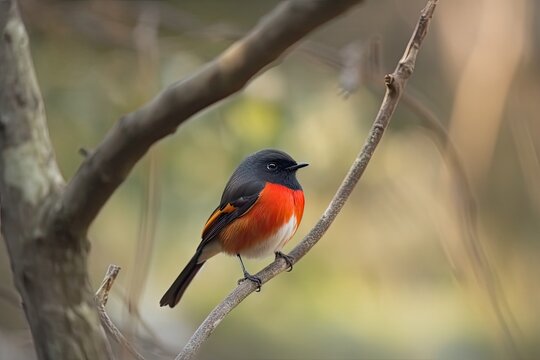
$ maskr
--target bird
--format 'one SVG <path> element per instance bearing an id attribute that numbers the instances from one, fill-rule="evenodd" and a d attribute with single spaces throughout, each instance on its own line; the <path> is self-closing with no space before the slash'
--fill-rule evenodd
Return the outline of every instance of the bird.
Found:
<path id="1" fill-rule="evenodd" d="M 203 227 L 201 241 L 191 259 L 160 300 L 160 306 L 168 306 L 172 308 L 177 305 L 191 282 L 207 260 L 220 253 L 238 256 L 244 277 L 238 281 L 250 280 L 257 285 L 257 292 L 261 289 L 261 279 L 248 273 L 241 258 L 261 258 L 274 254 L 276 259 L 283 258 L 288 266 L 288 271 L 292 270 L 293 258 L 281 251 L 284 246 L 294 235 L 302 219 L 305 201 L 303 190 L 295 175 L 298 169 L 308 166 L 308 163 L 298 163 L 287 153 L 274 149 L 264 149 L 246 157 L 233 172 L 224 189 L 219 204 L 210 216 Z"/>

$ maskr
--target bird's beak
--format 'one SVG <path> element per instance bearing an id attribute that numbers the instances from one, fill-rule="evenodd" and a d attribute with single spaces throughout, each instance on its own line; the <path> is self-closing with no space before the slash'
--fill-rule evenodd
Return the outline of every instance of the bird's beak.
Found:
<path id="1" fill-rule="evenodd" d="M 295 171 L 301 168 L 305 167 L 309 165 L 308 163 L 298 163 L 298 164 L 287 167 L 286 170 L 293 171 Z"/>

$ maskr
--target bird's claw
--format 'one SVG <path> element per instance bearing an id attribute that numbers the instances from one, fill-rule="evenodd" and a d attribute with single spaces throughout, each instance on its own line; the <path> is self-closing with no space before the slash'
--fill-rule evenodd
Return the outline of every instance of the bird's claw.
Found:
<path id="1" fill-rule="evenodd" d="M 248 280 L 256 284 L 257 288 L 256 287 L 256 292 L 260 292 L 261 291 L 262 281 L 259 277 L 252 275 L 246 272 L 245 274 L 244 272 L 244 278 L 238 280 L 238 284 L 241 284 L 243 281 Z"/>
<path id="2" fill-rule="evenodd" d="M 287 270 L 285 271 L 289 272 L 292 271 L 293 267 L 294 259 L 292 256 L 285 254 L 282 252 L 278 251 L 274 253 L 277 261 L 278 258 L 282 258 L 285 261 L 287 265 Z"/>

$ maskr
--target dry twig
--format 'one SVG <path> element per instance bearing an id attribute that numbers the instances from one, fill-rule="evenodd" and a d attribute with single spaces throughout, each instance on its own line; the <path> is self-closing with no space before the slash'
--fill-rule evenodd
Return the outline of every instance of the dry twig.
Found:
<path id="1" fill-rule="evenodd" d="M 413 71 L 419 49 L 425 37 L 430 21 L 438 0 L 429 0 L 421 15 L 411 38 L 402 57 L 393 73 L 385 76 L 386 92 L 380 108 L 363 147 L 328 207 L 314 227 L 296 247 L 289 254 L 295 259 L 295 263 L 301 259 L 322 237 L 342 208 L 367 166 L 396 108 L 405 86 Z M 231 311 L 256 289 L 256 285 L 251 282 L 241 282 L 221 303 L 216 306 L 199 327 L 175 360 L 193 359 L 200 347 L 230 311 Z M 263 284 L 276 276 L 287 268 L 286 262 L 279 258 L 255 275 L 261 279 Z"/>
<path id="2" fill-rule="evenodd" d="M 468 255 L 476 278 L 480 285 L 484 287 L 488 299 L 499 325 L 508 353 L 515 359 L 521 358 L 511 324 L 518 329 L 513 314 L 507 303 L 506 296 L 502 288 L 496 271 L 492 266 L 478 234 L 478 215 L 476 201 L 463 164 L 456 146 L 442 122 L 432 110 L 426 106 L 419 100 L 420 96 L 415 89 L 410 89 L 407 93 L 403 94 L 402 102 L 423 120 L 421 125 L 431 133 L 437 147 L 451 174 L 453 184 L 458 195 L 456 201 L 458 208 L 460 228 Z M 369 63 L 375 69 L 380 67 L 380 49 L 378 42 L 374 42 L 374 58 L 379 59 L 375 64 Z M 368 77 L 370 82 L 373 83 L 373 77 Z"/>
<path id="3" fill-rule="evenodd" d="M 492 267 L 478 235 L 477 215 L 476 202 L 463 165 L 456 147 L 450 137 L 442 122 L 432 110 L 421 102 L 419 94 L 414 88 L 409 87 L 408 92 L 402 94 L 402 102 L 422 120 L 421 126 L 429 131 L 442 157 L 450 171 L 454 187 L 457 194 L 456 201 L 458 208 L 460 228 L 464 240 L 464 244 L 477 280 L 486 290 L 486 294 L 499 324 L 503 338 L 509 352 L 513 358 L 520 358 L 519 352 L 510 323 L 514 323 L 514 328 L 519 328 L 515 323 L 513 315 L 506 302 L 506 297 L 498 279 L 497 273 Z M 336 54 L 336 50 L 321 45 L 317 47 L 303 47 L 304 53 L 321 63 L 339 72 L 340 76 L 340 94 L 347 97 L 363 85 L 379 86 L 378 80 L 381 73 L 380 38 L 374 37 L 361 46 L 355 43 L 350 44 L 343 49 L 341 57 Z M 446 252 L 453 272 L 458 277 L 457 269 L 455 268 L 450 254 Z"/>
<path id="4" fill-rule="evenodd" d="M 120 270 L 120 267 L 115 265 L 109 265 L 106 275 L 95 295 L 95 300 L 102 325 L 118 344 L 136 359 L 139 360 L 144 360 L 144 358 L 129 342 L 111 320 L 106 311 L 105 306 L 108 300 L 109 293 L 116 278 Z"/>

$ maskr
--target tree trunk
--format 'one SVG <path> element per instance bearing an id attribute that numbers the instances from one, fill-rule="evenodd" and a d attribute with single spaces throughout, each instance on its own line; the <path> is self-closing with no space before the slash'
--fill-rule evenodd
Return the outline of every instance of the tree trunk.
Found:
<path id="1" fill-rule="evenodd" d="M 64 183 L 57 166 L 47 130 L 44 108 L 34 72 L 28 46 L 28 38 L 14 0 L 0 0 L 0 218 L 1 232 L 8 248 L 15 284 L 22 298 L 23 306 L 33 337 L 39 359 L 110 359 L 110 349 L 104 332 L 100 324 L 87 274 L 87 258 L 89 245 L 85 234 L 71 234 L 63 231 L 66 227 L 52 221 L 49 214 L 57 212 L 58 195 Z"/>

